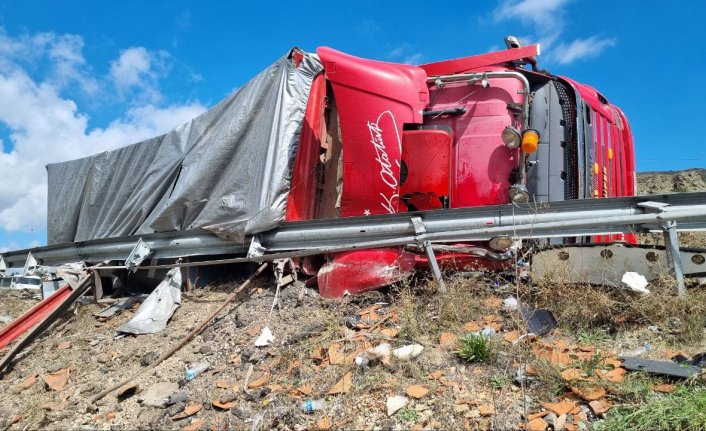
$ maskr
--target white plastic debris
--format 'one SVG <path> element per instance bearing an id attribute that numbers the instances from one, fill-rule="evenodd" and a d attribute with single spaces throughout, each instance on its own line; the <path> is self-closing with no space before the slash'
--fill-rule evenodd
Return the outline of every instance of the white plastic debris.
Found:
<path id="1" fill-rule="evenodd" d="M 370 361 L 368 357 L 366 356 L 356 356 L 355 359 L 355 364 L 360 367 L 366 367 L 369 365 Z"/>
<path id="2" fill-rule="evenodd" d="M 407 397 L 401 396 L 393 396 L 388 398 L 386 403 L 387 411 L 388 416 L 391 416 L 404 407 L 408 404 L 409 400 Z"/>
<path id="3" fill-rule="evenodd" d="M 410 344 L 397 349 L 393 350 L 392 354 L 399 359 L 409 359 L 414 358 L 420 355 L 424 349 L 422 345 L 418 344 Z"/>
<path id="4" fill-rule="evenodd" d="M 634 291 L 642 293 L 649 294 L 650 292 L 646 287 L 648 283 L 645 277 L 635 272 L 626 272 L 622 278 L 622 282 L 624 283 Z"/>
<path id="5" fill-rule="evenodd" d="M 386 343 L 382 343 L 377 346 L 373 348 L 367 350 L 368 357 L 371 359 L 382 361 L 384 362 L 390 356 L 391 352 L 391 348 L 390 344 Z"/>
<path id="6" fill-rule="evenodd" d="M 489 326 L 488 327 L 484 327 L 480 332 L 484 337 L 489 338 L 490 338 L 496 335 L 496 332 L 494 328 Z"/>
<path id="7" fill-rule="evenodd" d="M 628 357 L 638 357 L 644 355 L 650 351 L 651 351 L 651 346 L 650 344 L 646 344 L 642 346 L 627 352 L 622 353 L 621 356 Z"/>
<path id="8" fill-rule="evenodd" d="M 267 346 L 274 341 L 274 337 L 269 327 L 265 326 L 262 330 L 258 338 L 256 339 L 255 344 L 256 347 L 262 347 Z"/>
<path id="9" fill-rule="evenodd" d="M 507 297 L 503 302 L 505 308 L 509 310 L 516 310 L 518 307 L 518 302 L 516 298 L 512 297 Z"/>

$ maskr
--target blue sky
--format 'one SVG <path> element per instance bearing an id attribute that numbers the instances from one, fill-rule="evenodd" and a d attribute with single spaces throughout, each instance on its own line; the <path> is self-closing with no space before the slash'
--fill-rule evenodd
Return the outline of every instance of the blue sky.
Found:
<path id="1" fill-rule="evenodd" d="M 129 144 L 167 131 L 214 104 L 296 45 L 310 52 L 323 44 L 361 57 L 417 64 L 500 49 L 505 34 L 514 34 L 529 42 L 542 42 L 541 67 L 592 85 L 625 111 L 635 134 L 638 171 L 669 170 L 706 166 L 701 105 L 706 96 L 703 74 L 706 50 L 700 43 L 700 20 L 706 13 L 706 1 L 680 1 L 677 6 L 655 1 L 506 0 L 429 3 L 418 1 L 394 2 L 366 1 L 342 3 L 311 1 L 306 2 L 72 1 L 0 0 L 0 239 L 0 251 L 46 243 L 46 163 L 71 159 Z"/>

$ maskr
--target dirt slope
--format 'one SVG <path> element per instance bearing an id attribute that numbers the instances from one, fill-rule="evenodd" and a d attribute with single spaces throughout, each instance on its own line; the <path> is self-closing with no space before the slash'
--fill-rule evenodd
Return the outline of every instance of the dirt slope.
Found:
<path id="1" fill-rule="evenodd" d="M 685 192 L 706 191 L 706 169 L 697 168 L 682 171 L 646 172 L 637 174 L 638 184 L 638 195 L 642 195 Z M 706 248 L 706 233 L 683 232 L 679 234 L 681 246 L 688 247 Z M 649 234 L 641 236 L 641 241 L 650 244 L 664 244 L 660 235 Z"/>
<path id="2" fill-rule="evenodd" d="M 706 169 L 697 168 L 688 170 L 680 171 L 648 172 L 642 172 L 637 174 L 638 184 L 638 194 L 641 195 L 682 192 L 699 191 L 706 191 Z"/>

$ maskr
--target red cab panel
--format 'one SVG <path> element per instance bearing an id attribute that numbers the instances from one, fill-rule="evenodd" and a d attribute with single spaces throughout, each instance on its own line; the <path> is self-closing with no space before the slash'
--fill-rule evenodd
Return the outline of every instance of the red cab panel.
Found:
<path id="1" fill-rule="evenodd" d="M 479 85 L 469 85 L 462 82 L 446 84 L 441 90 L 432 86 L 433 102 L 428 109 L 439 112 L 463 108 L 463 114 L 427 118 L 424 126 L 446 127 L 451 129 L 454 135 L 451 151 L 451 171 L 450 175 L 451 187 L 450 206 L 455 208 L 462 207 L 503 204 L 509 202 L 509 190 L 512 172 L 518 165 L 519 150 L 510 150 L 502 143 L 501 134 L 505 126 L 517 124 L 514 114 L 507 106 L 522 102 L 522 95 L 517 92 L 523 88 L 517 79 L 501 78 L 490 78 L 490 87 L 486 88 Z"/>
<path id="2" fill-rule="evenodd" d="M 538 44 L 509 49 L 472 56 L 419 65 L 431 76 L 453 74 L 472 71 L 481 68 L 534 57 L 540 54 L 540 48 Z"/>
<path id="3" fill-rule="evenodd" d="M 428 90 L 426 84 L 426 73 L 418 67 L 362 59 L 323 47 L 317 50 L 325 69 L 326 77 L 331 83 L 339 114 L 343 152 L 343 186 L 340 216 L 354 216 L 397 212 L 399 196 L 403 124 L 408 123 L 422 123 L 422 111 L 428 102 Z"/>
<path id="4" fill-rule="evenodd" d="M 436 204 L 432 204 L 434 208 L 440 207 L 439 198 L 450 195 L 450 159 L 451 137 L 448 132 L 441 130 L 409 130 L 403 132 L 403 143 L 402 158 L 405 168 L 402 185 L 400 191 L 402 196 L 408 196 L 418 201 L 422 198 L 416 194 L 430 196 L 432 201 L 436 199 Z M 432 209 L 429 204 L 425 204 L 423 208 L 416 204 L 417 209 Z"/>
<path id="5" fill-rule="evenodd" d="M 379 288 L 401 280 L 409 275 L 409 273 L 415 266 L 415 254 L 407 252 L 398 247 L 344 252 L 334 254 L 332 259 L 321 267 L 318 273 L 317 280 L 319 291 L 322 297 L 331 298 L 339 297 L 349 294 L 355 294 Z"/>

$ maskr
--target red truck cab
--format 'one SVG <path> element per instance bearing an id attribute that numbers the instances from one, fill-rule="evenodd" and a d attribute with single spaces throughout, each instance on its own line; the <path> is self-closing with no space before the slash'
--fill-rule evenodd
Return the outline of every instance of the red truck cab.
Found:
<path id="1" fill-rule="evenodd" d="M 287 209 L 287 221 L 382 214 L 502 204 L 635 195 L 635 167 L 632 137 L 625 115 L 592 87 L 538 70 L 535 58 L 540 54 L 538 45 L 510 44 L 507 50 L 418 66 L 389 63 L 358 58 L 324 47 L 317 50 L 325 71 L 313 80 L 292 177 Z M 333 297 L 377 288 L 403 278 L 412 268 L 428 266 L 427 256 L 417 250 L 394 247 L 382 249 L 345 252 L 305 261 L 303 267 L 314 277 L 323 296 Z M 503 268 L 511 264 L 506 251 L 512 241 L 474 243 L 492 253 L 472 253 L 466 243 L 457 249 L 447 248 L 436 256 L 441 268 Z M 619 235 L 592 240 L 634 242 L 634 238 Z"/>

